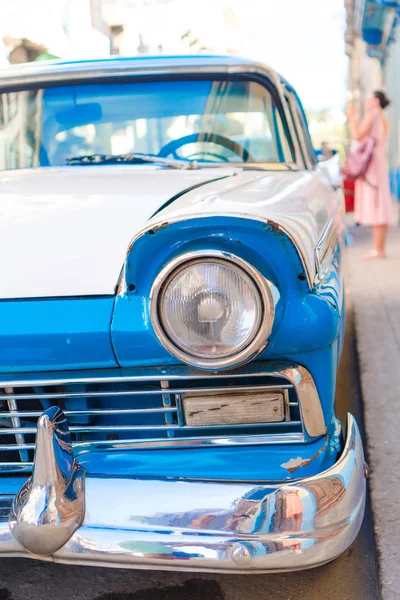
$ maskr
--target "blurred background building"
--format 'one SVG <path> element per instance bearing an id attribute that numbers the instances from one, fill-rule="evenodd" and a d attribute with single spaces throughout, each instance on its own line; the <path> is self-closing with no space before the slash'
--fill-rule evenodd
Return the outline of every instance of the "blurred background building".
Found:
<path id="1" fill-rule="evenodd" d="M 361 109 L 366 98 L 373 90 L 385 89 L 392 102 L 388 110 L 388 115 L 391 125 L 389 145 L 389 158 L 390 162 L 392 191 L 400 198 L 400 178 L 399 174 L 400 156 L 400 39 L 397 34 L 400 17 L 400 1 L 392 0 L 345 0 L 345 4 L 347 16 L 347 24 L 345 36 L 346 52 L 349 58 L 348 85 L 348 99 L 354 103 L 356 107 Z"/>
<path id="2" fill-rule="evenodd" d="M 188 0 L 1 0 L 0 9 L 0 61 L 16 63 L 34 60 L 38 57 L 50 58 L 56 56 L 64 58 L 93 58 L 119 54 L 126 55 L 135 55 L 139 53 L 226 52 L 238 51 L 239 23 L 235 8 L 241 4 L 240 0 L 202 0 L 201 10 L 193 11 L 193 2 Z"/>
<path id="3" fill-rule="evenodd" d="M 49 58 L 53 56 L 67 58 L 96 57 L 110 54 L 110 39 L 107 25 L 101 20 L 101 0 L 3 0 L 0 4 L 0 60 L 3 64 L 7 62 L 18 63 L 37 59 L 38 57 Z"/>
<path id="4" fill-rule="evenodd" d="M 146 53 L 237 53 L 268 63 L 282 72 L 297 88 L 310 114 L 312 131 L 318 145 L 325 136 L 333 138 L 334 143 L 341 141 L 344 133 L 344 100 L 345 78 L 344 47 L 344 11 L 343 0 L 309 0 L 302 2 L 295 0 L 179 0 L 0 0 L 0 65 L 59 57 L 65 59 L 96 58 L 111 55 L 134 55 Z"/>
<path id="5" fill-rule="evenodd" d="M 193 2 L 185 0 L 102 0 L 102 15 L 110 29 L 112 42 L 111 47 L 112 54 L 134 55 L 138 53 L 163 53 L 234 52 L 238 50 L 237 45 L 239 34 L 239 21 L 236 10 L 242 2 L 238 0 L 201 0 L 201 10 L 194 10 Z"/>

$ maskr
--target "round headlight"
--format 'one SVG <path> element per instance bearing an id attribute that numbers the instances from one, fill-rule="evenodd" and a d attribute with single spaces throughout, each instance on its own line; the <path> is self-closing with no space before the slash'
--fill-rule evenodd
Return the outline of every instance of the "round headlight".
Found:
<path id="1" fill-rule="evenodd" d="M 234 256 L 220 253 L 204 254 L 200 257 L 185 256 L 173 261 L 158 277 L 153 287 L 151 298 L 151 315 L 154 328 L 162 344 L 176 356 L 192 365 L 214 368 L 224 368 L 244 361 L 260 350 L 265 344 L 272 327 L 274 310 L 271 295 L 267 284 L 260 274 L 249 264 Z"/>

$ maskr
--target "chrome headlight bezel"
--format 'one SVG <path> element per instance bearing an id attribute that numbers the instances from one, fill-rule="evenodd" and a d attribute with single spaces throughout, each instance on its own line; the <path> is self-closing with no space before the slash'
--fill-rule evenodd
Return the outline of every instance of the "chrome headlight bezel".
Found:
<path id="1" fill-rule="evenodd" d="M 269 283 L 253 266 L 243 259 L 230 253 L 214 250 L 200 250 L 184 254 L 170 261 L 157 275 L 150 292 L 150 317 L 154 331 L 159 341 L 172 355 L 186 363 L 195 367 L 213 370 L 221 370 L 235 367 L 249 361 L 266 347 L 268 338 L 271 334 L 275 312 L 274 302 Z M 170 339 L 165 330 L 160 315 L 160 302 L 163 290 L 172 277 L 180 270 L 204 259 L 204 261 L 221 262 L 238 267 L 251 279 L 259 294 L 262 308 L 262 313 L 259 329 L 244 348 L 228 356 L 217 358 L 207 358 L 197 357 L 181 349 Z"/>

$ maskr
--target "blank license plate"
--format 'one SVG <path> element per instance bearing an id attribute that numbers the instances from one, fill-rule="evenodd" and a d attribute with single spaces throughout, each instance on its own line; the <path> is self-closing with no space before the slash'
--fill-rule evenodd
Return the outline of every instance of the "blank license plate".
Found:
<path id="1" fill-rule="evenodd" d="M 188 396 L 183 399 L 183 405 L 186 424 L 189 426 L 230 425 L 251 424 L 281 422 L 285 417 L 285 401 L 283 392 L 267 392 L 263 393 L 220 394 L 201 396 Z"/>

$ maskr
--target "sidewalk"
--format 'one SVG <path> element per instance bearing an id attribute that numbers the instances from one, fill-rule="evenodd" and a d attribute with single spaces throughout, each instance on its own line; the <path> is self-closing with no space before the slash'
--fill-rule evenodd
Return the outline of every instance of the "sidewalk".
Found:
<path id="1" fill-rule="evenodd" d="M 361 385 L 364 404 L 368 459 L 371 471 L 370 483 L 372 506 L 379 562 L 383 600 L 398 600 L 400 595 L 400 385 L 400 227 L 395 227 L 389 231 L 388 259 L 362 262 L 359 257 L 370 249 L 372 241 L 371 231 L 366 228 L 350 228 L 354 243 L 347 248 L 346 285 L 350 293 L 355 315 L 356 340 L 360 369 Z"/>

